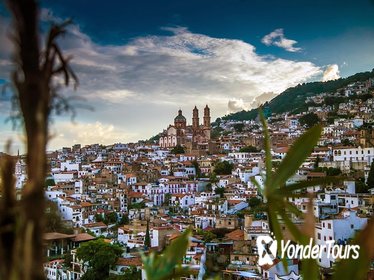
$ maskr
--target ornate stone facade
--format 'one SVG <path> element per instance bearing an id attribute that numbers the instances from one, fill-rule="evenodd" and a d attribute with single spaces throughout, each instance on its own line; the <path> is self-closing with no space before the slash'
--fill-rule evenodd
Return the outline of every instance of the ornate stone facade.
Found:
<path id="1" fill-rule="evenodd" d="M 170 124 L 168 128 L 164 130 L 160 137 L 159 142 L 160 147 L 165 148 L 172 148 L 178 145 L 186 147 L 189 151 L 200 149 L 200 147 L 209 146 L 210 139 L 211 135 L 210 116 L 210 110 L 207 104 L 204 109 L 203 124 L 199 124 L 199 114 L 198 110 L 196 106 L 193 110 L 192 125 L 187 125 L 186 119 L 183 115 L 181 110 L 178 111 L 178 115 L 174 119 L 174 125 Z"/>

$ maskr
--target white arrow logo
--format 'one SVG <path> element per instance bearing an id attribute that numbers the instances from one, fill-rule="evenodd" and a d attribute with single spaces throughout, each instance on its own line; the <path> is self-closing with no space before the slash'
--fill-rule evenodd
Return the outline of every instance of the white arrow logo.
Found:
<path id="1" fill-rule="evenodd" d="M 276 258 L 277 248 L 277 241 L 275 240 L 269 236 L 259 236 L 256 241 L 257 246 L 258 250 L 259 258 L 258 264 L 261 266 L 266 264 L 271 265 L 273 264 L 273 260 Z"/>

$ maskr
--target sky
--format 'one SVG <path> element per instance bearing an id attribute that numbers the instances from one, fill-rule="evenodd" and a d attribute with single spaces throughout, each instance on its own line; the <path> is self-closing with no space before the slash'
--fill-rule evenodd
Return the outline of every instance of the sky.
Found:
<path id="1" fill-rule="evenodd" d="M 79 79 L 78 89 L 68 88 L 61 91 L 77 108 L 77 116 L 72 120 L 70 115 L 53 117 L 51 124 L 51 140 L 47 149 L 57 149 L 77 143 L 84 144 L 99 143 L 104 144 L 133 142 L 149 138 L 167 128 L 181 108 L 189 123 L 195 104 L 201 111 L 206 104 L 210 106 L 213 120 L 229 113 L 253 108 L 290 87 L 304 82 L 336 79 L 374 68 L 374 0 L 343 1 L 327 0 L 286 0 L 282 1 L 246 0 L 154 0 L 120 1 L 74 0 L 46 0 L 40 2 L 40 28 L 43 35 L 51 22 L 61 22 L 69 18 L 74 22 L 68 28 L 68 33 L 58 42 L 66 55 L 73 55 L 71 65 Z M 8 83 L 13 64 L 11 60 L 13 48 L 8 36 L 11 31 L 10 16 L 3 4 L 0 4 L 0 86 Z M 8 93 L 0 97 L 0 152 L 8 139 L 12 139 L 12 152 L 19 150 L 24 151 L 22 128 L 13 129 L 11 122 L 6 121 L 12 112 Z"/>

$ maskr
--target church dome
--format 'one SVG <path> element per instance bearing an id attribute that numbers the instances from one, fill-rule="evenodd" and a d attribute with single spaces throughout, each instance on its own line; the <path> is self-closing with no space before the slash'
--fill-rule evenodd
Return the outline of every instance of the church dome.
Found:
<path id="1" fill-rule="evenodd" d="M 186 118 L 182 115 L 182 110 L 180 110 L 179 109 L 178 114 L 175 118 L 174 121 L 177 122 L 186 122 Z"/>

